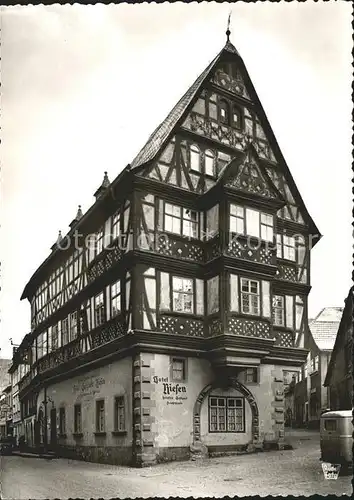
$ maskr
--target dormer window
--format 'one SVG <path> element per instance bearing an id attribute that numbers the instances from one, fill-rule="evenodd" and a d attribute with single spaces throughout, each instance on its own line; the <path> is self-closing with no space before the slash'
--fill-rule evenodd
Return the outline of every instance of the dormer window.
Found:
<path id="1" fill-rule="evenodd" d="M 191 145 L 190 148 L 190 169 L 196 171 L 200 172 L 200 152 L 199 148 L 195 145 Z"/>
<path id="2" fill-rule="evenodd" d="M 220 100 L 219 103 L 219 116 L 220 122 L 228 125 L 229 123 L 229 107 L 228 103 L 224 100 Z"/>
<path id="3" fill-rule="evenodd" d="M 206 150 L 205 153 L 205 174 L 208 175 L 213 176 L 215 175 L 215 171 L 214 167 L 215 163 L 215 157 L 214 153 L 210 150 Z"/>

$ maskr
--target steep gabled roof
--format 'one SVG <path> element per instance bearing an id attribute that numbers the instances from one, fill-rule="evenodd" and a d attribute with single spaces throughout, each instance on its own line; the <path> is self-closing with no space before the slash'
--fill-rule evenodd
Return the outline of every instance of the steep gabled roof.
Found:
<path id="1" fill-rule="evenodd" d="M 334 346 L 343 311 L 343 307 L 326 307 L 318 314 L 316 318 L 309 323 L 309 327 L 313 338 L 317 346 L 321 350 L 332 350 Z"/>
<path id="2" fill-rule="evenodd" d="M 238 53 L 234 46 L 229 42 L 227 42 L 223 49 L 200 75 L 174 107 L 165 119 L 155 130 L 151 135 L 145 145 L 138 154 L 131 164 L 131 168 L 136 168 L 146 163 L 154 158 L 161 148 L 177 124 L 184 114 L 190 104 L 219 61 L 223 52 L 226 51 L 234 53 L 238 55 Z"/>

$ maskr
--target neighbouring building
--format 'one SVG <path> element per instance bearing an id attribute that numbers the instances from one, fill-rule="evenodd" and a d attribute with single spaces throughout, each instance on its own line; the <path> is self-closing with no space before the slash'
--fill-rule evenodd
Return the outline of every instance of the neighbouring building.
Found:
<path id="1" fill-rule="evenodd" d="M 329 390 L 323 386 L 329 362 L 339 326 L 343 309 L 340 307 L 326 307 L 318 314 L 316 318 L 310 321 L 308 333 L 305 339 L 305 346 L 309 352 L 308 357 L 301 370 L 297 373 L 292 375 L 292 383 L 287 387 L 285 399 L 286 403 L 286 413 L 290 425 L 300 426 L 319 427 L 320 416 L 323 411 L 329 408 Z"/>
<path id="2" fill-rule="evenodd" d="M 210 453 L 266 446 L 284 447 L 284 372 L 299 370 L 308 355 L 303 343 L 307 326 L 307 300 L 310 289 L 310 250 L 321 236 L 307 210 L 281 152 L 244 63 L 228 36 L 226 45 L 192 85 L 152 135 L 138 155 L 111 184 L 106 176 L 95 194 L 96 202 L 84 215 L 80 207 L 67 235 L 58 238 L 49 256 L 34 273 L 21 296 L 31 304 L 31 329 L 17 349 L 15 363 L 27 366 L 29 371 L 19 382 L 19 398 L 27 443 L 56 449 L 59 453 L 91 460 L 142 466 L 165 460 L 183 459 Z"/>
<path id="3" fill-rule="evenodd" d="M 20 436 L 24 435 L 24 431 L 21 416 L 21 412 L 19 394 L 19 381 L 25 376 L 29 369 L 29 364 L 24 364 L 18 363 L 18 356 L 16 355 L 17 347 L 13 347 L 13 359 L 11 365 L 9 369 L 12 391 L 12 418 L 13 434 L 16 439 L 17 443 L 20 437 Z"/>
<path id="4" fill-rule="evenodd" d="M 0 393 L 9 385 L 10 379 L 8 372 L 9 368 L 11 365 L 11 360 L 9 359 L 0 358 Z"/>
<path id="5" fill-rule="evenodd" d="M 353 286 L 349 292 L 348 296 L 345 300 L 345 305 L 335 342 L 328 367 L 326 377 L 324 382 L 324 386 L 329 389 L 329 408 L 335 410 L 349 410 L 353 408 Z"/>
<path id="6" fill-rule="evenodd" d="M 0 399 L 0 437 L 5 437 L 13 434 L 12 423 L 12 389 L 11 384 L 3 389 Z"/>

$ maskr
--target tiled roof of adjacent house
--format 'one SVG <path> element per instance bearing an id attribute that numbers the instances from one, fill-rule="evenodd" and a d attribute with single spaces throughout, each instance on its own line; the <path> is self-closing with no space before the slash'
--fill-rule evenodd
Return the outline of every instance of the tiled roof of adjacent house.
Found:
<path id="1" fill-rule="evenodd" d="M 314 320 L 310 321 L 309 325 L 312 336 L 315 342 L 320 350 L 332 350 L 334 346 L 335 341 L 343 311 L 343 307 L 327 307 L 322 310 Z"/>
<path id="2" fill-rule="evenodd" d="M 219 59 L 224 50 L 238 54 L 238 53 L 234 46 L 228 41 L 223 49 L 200 75 L 174 107 L 163 122 L 159 125 L 151 135 L 145 145 L 131 163 L 131 168 L 135 168 L 153 159 L 156 154 L 159 150 L 187 108 L 205 80 Z"/>

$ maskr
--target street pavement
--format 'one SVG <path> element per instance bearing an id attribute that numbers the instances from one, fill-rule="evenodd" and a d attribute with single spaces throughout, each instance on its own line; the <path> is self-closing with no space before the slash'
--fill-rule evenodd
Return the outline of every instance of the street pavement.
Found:
<path id="1" fill-rule="evenodd" d="M 294 450 L 273 451 L 244 455 L 213 458 L 200 461 L 174 462 L 141 469 L 90 463 L 64 459 L 47 459 L 12 456 L 0 457 L 2 499 L 10 500 L 33 499 L 103 498 L 166 497 L 172 496 L 187 497 L 211 497 L 261 495 L 298 495 L 307 496 L 315 494 L 324 495 L 352 495 L 351 475 L 341 476 L 336 480 L 324 480 L 320 459 L 319 440 L 319 432 L 299 431 L 292 431 L 290 442 L 294 446 Z"/>

